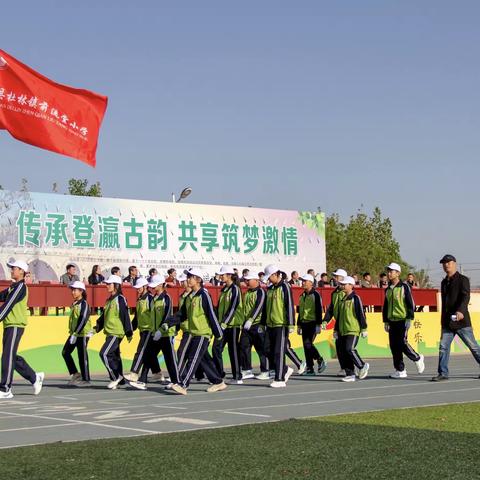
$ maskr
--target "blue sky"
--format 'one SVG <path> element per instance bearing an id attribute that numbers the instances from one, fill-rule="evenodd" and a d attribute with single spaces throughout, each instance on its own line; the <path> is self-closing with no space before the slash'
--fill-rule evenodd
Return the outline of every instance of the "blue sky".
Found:
<path id="1" fill-rule="evenodd" d="M 31 191 L 50 191 L 53 181 L 64 187 L 71 176 L 101 181 L 105 196 L 168 200 L 171 193 L 187 185 L 193 186 L 192 202 L 306 210 L 320 207 L 328 213 L 337 212 L 345 219 L 360 208 L 369 213 L 376 205 L 391 219 L 405 259 L 418 267 L 429 267 L 434 280 L 440 278 L 439 258 L 447 251 L 455 253 L 474 280 L 480 281 L 478 202 L 479 163 L 480 3 L 475 1 L 314 1 L 267 1 L 137 2 L 115 1 L 92 2 L 30 1 L 1 7 L 0 47 L 56 81 L 106 94 L 110 98 L 97 153 L 97 168 L 14 141 L 4 132 L 0 132 L 1 185 L 11 190 L 19 187 L 21 177 L 27 177 Z"/>

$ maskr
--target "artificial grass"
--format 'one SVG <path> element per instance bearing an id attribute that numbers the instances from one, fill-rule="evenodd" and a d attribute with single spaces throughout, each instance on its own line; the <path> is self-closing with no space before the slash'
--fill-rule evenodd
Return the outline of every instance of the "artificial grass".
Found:
<path id="1" fill-rule="evenodd" d="M 130 438 L 70 443 L 59 443 L 0 451 L 1 478 L 18 479 L 32 478 L 36 480 L 117 479 L 227 479 L 337 479 L 350 477 L 357 479 L 468 479 L 479 478 L 480 470 L 479 442 L 480 438 L 480 403 L 463 404 L 314 418 L 225 428 Z"/>

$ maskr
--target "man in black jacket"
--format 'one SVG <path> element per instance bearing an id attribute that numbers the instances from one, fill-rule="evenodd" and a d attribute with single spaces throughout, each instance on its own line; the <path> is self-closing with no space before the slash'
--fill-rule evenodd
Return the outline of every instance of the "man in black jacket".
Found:
<path id="1" fill-rule="evenodd" d="M 438 375 L 432 378 L 432 381 L 440 381 L 449 379 L 448 365 L 450 353 L 450 347 L 455 335 L 458 335 L 471 352 L 478 364 L 480 365 L 480 348 L 474 336 L 470 316 L 468 310 L 468 306 L 470 298 L 470 286 L 469 279 L 457 271 L 456 258 L 452 255 L 447 254 L 440 261 L 447 276 L 441 281 L 441 296 L 442 300 L 441 323 L 442 332 L 440 341 Z"/>

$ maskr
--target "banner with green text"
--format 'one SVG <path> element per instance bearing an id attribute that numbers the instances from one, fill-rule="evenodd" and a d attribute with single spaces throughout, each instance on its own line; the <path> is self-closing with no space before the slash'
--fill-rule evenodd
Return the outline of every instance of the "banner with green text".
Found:
<path id="1" fill-rule="evenodd" d="M 172 203 L 125 199 L 84 197 L 64 195 L 0 190 L 0 278 L 9 278 L 7 262 L 12 259 L 23 259 L 29 263 L 33 281 L 58 281 L 68 263 L 76 264 L 81 279 L 86 279 L 94 265 L 99 264 L 106 274 L 114 264 L 119 266 L 125 276 L 129 265 L 136 265 L 144 276 L 152 266 L 163 272 L 171 266 L 179 270 L 193 266 L 204 269 L 206 278 L 213 275 L 216 269 L 223 264 L 233 265 L 239 269 L 248 268 L 256 272 L 261 271 L 266 264 L 277 263 L 289 274 L 294 270 L 304 273 L 309 267 L 320 273 L 325 270 L 325 225 L 323 213 L 317 213 L 212 205 Z"/>

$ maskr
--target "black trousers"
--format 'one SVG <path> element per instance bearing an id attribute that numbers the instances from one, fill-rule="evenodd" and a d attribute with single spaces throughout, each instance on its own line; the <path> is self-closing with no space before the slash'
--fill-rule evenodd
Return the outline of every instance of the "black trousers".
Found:
<path id="1" fill-rule="evenodd" d="M 306 362 L 307 366 L 307 369 L 313 369 L 314 365 L 314 361 L 322 362 L 323 359 L 314 344 L 314 342 L 316 335 L 316 325 L 314 321 L 308 322 L 298 323 L 302 331 L 302 339 Z"/>
<path id="2" fill-rule="evenodd" d="M 390 349 L 392 354 L 394 367 L 397 371 L 405 371 L 405 366 L 403 356 L 404 353 L 413 362 L 420 360 L 420 356 L 409 344 L 407 339 L 408 331 L 405 321 L 391 321 L 389 324 L 389 339 Z"/>
<path id="3" fill-rule="evenodd" d="M 343 336 L 339 335 L 336 345 L 337 345 L 337 354 L 340 364 L 345 371 L 346 372 L 346 376 L 350 376 L 354 375 L 354 367 L 361 369 L 365 364 L 359 355 L 356 349 L 358 342 L 359 337 L 354 335 L 347 335 Z"/>
<path id="4" fill-rule="evenodd" d="M 259 356 L 260 364 L 260 369 L 262 373 L 268 371 L 268 367 L 266 353 L 266 336 L 265 327 L 258 325 L 254 325 L 248 330 L 242 330 L 240 337 L 240 361 L 242 370 L 252 370 L 251 355 L 252 345 Z"/>
<path id="5" fill-rule="evenodd" d="M 178 367 L 179 375 L 181 377 L 186 365 L 186 353 L 189 345 L 193 337 L 187 332 L 183 332 L 182 338 L 179 347 L 177 351 Z M 197 380 L 201 380 L 206 377 L 200 364 L 195 372 L 195 376 Z"/>
<path id="6" fill-rule="evenodd" d="M 146 355 L 146 358 L 138 381 L 146 383 L 148 371 L 152 365 L 158 364 L 158 355 L 162 351 L 171 383 L 178 383 L 179 377 L 177 358 L 174 346 L 174 337 L 165 336 L 156 341 L 151 338 L 148 344 Z"/>
<path id="7" fill-rule="evenodd" d="M 201 366 L 211 384 L 219 384 L 223 381 L 221 376 L 216 367 L 215 363 L 208 350 L 210 339 L 202 336 L 191 336 L 191 339 L 185 354 L 186 362 L 181 376 L 180 385 L 184 388 L 188 387 L 191 379 L 199 366 Z"/>
<path id="8" fill-rule="evenodd" d="M 288 338 L 287 341 L 286 355 L 294 364 L 297 369 L 299 369 L 301 365 L 302 362 L 295 351 L 291 346 L 290 340 Z"/>
<path id="9" fill-rule="evenodd" d="M 285 361 L 285 357 L 287 352 L 288 338 L 288 327 L 268 327 L 267 331 L 269 343 L 269 368 L 275 370 L 275 381 L 284 381 L 287 368 Z"/>
<path id="10" fill-rule="evenodd" d="M 89 338 L 85 336 L 81 337 L 76 337 L 75 343 L 71 344 L 68 337 L 62 351 L 62 355 L 65 361 L 69 374 L 72 375 L 78 373 L 78 370 L 73 359 L 72 354 L 75 349 L 77 349 L 78 359 L 82 380 L 86 381 L 90 381 L 89 361 L 87 347 L 88 346 Z"/>
<path id="11" fill-rule="evenodd" d="M 14 371 L 16 371 L 24 378 L 33 384 L 36 380 L 36 373 L 28 364 L 23 357 L 17 355 L 18 347 L 22 336 L 24 332 L 24 328 L 20 327 L 8 327 L 4 329 L 2 345 L 2 352 L 1 365 L 2 367 L 0 385 L 0 390 L 4 392 L 8 391 L 12 387 Z"/>
<path id="12" fill-rule="evenodd" d="M 133 359 L 130 371 L 138 374 L 144 362 L 149 343 L 152 337 L 150 331 L 146 330 L 140 332 L 140 337 L 136 352 Z"/>
<path id="13" fill-rule="evenodd" d="M 239 338 L 241 327 L 231 327 L 224 330 L 223 336 L 220 340 L 216 339 L 214 340 L 212 348 L 212 353 L 216 368 L 224 379 L 225 375 L 223 365 L 223 352 L 225 345 L 228 345 L 228 351 L 230 360 L 233 379 L 239 380 L 242 378 L 240 366 L 239 349 Z"/>
<path id="14" fill-rule="evenodd" d="M 108 373 L 111 380 L 117 380 L 121 376 L 123 376 L 123 368 L 120 351 L 120 344 L 123 339 L 115 336 L 107 336 L 106 340 L 99 353 L 100 357 L 106 368 Z"/>

